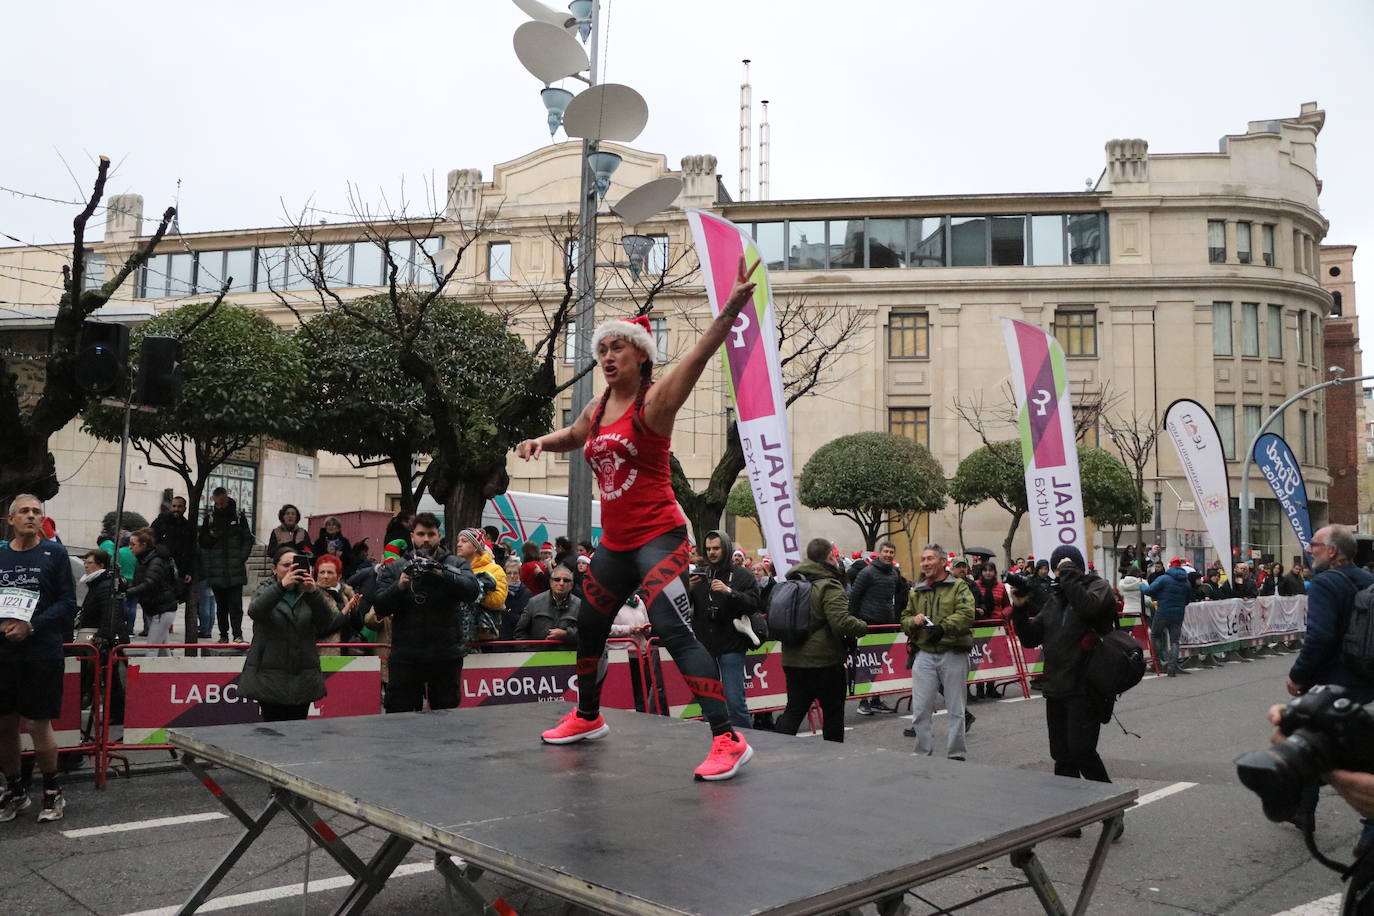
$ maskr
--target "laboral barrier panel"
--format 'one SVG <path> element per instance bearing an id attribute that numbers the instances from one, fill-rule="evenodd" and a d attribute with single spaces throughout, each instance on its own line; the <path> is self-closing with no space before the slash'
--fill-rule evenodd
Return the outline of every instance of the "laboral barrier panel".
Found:
<path id="1" fill-rule="evenodd" d="M 1011 644 L 1012 638 L 1005 624 L 993 624 L 979 625 L 975 623 L 972 632 L 974 642 L 969 651 L 970 670 L 968 676 L 968 683 L 984 683 L 1008 680 L 1019 680 L 1022 675 L 1016 652 Z"/>
<path id="2" fill-rule="evenodd" d="M 1181 644 L 1184 649 L 1206 648 L 1225 651 L 1270 638 L 1304 633 L 1306 628 L 1307 595 L 1299 596 L 1266 596 L 1258 598 L 1232 599 L 1191 603 L 1187 605 L 1182 631 Z"/>
<path id="3" fill-rule="evenodd" d="M 127 749 L 164 746 L 168 728 L 248 723 L 261 721 L 258 703 L 238 693 L 244 656 L 185 657 L 138 657 L 129 652 L 123 737 L 120 742 L 108 742 L 109 746 Z M 310 706 L 310 718 L 380 714 L 380 659 L 374 656 L 321 656 L 320 665 L 326 679 L 327 697 Z"/>
<path id="4" fill-rule="evenodd" d="M 780 709 L 786 705 L 786 684 L 781 661 L 782 645 L 775 641 L 767 641 L 745 655 L 745 693 L 749 711 L 754 712 Z M 701 711 L 670 654 L 659 645 L 652 650 L 658 653 L 661 687 L 667 699 L 669 716 L 685 718 L 701 717 Z"/>
<path id="5" fill-rule="evenodd" d="M 464 707 L 533 702 L 577 702 L 576 652 L 572 650 L 552 649 L 539 651 L 485 652 L 466 656 L 462 670 L 460 705 Z M 608 648 L 606 660 L 607 670 L 602 686 L 601 704 L 609 708 L 635 710 L 635 699 L 630 670 L 632 663 L 627 648 Z"/>

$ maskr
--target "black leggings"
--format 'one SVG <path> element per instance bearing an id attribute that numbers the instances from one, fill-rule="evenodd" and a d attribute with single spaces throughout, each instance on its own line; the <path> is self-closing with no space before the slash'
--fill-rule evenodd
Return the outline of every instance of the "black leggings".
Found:
<path id="1" fill-rule="evenodd" d="M 690 556 L 685 527 L 680 526 L 631 551 L 616 551 L 598 545 L 583 584 L 585 600 L 581 604 L 578 619 L 577 673 L 580 711 L 590 716 L 598 711 L 601 680 L 598 670 L 612 621 L 624 603 L 637 592 L 646 606 L 653 636 L 668 650 L 715 734 L 730 730 L 718 664 L 698 641 L 686 618 L 690 606 L 685 581 Z"/>
<path id="2" fill-rule="evenodd" d="M 1059 776 L 1078 777 L 1093 781 L 1110 782 L 1106 769 L 1096 749 L 1101 728 L 1094 704 L 1085 694 L 1066 697 L 1045 697 L 1045 704 L 1051 757 L 1054 761 L 1054 773 Z"/>

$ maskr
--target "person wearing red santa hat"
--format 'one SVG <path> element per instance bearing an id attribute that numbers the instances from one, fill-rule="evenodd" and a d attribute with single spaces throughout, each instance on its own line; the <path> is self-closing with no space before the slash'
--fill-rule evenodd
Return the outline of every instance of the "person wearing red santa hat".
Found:
<path id="1" fill-rule="evenodd" d="M 540 736 L 545 743 L 562 744 L 598 739 L 610 731 L 600 713 L 598 665 L 613 618 L 624 602 L 637 592 L 645 604 L 654 634 L 671 654 L 713 732 L 709 756 L 693 771 L 697 780 L 717 781 L 732 778 L 754 753 L 748 742 L 729 723 L 718 666 L 678 611 L 687 601 L 685 577 L 690 557 L 686 523 L 670 482 L 669 455 L 674 419 L 746 304 L 752 302 L 756 284 L 749 279 L 759 264 L 748 265 L 741 257 L 733 288 L 720 313 L 687 353 L 656 382 L 652 376 L 656 345 L 647 316 L 609 320 L 596 329 L 593 344 L 606 389 L 601 399 L 588 404 L 571 426 L 519 443 L 515 454 L 528 461 L 548 452 L 567 452 L 581 448 L 596 477 L 602 506 L 602 534 L 583 585 L 585 598 L 579 611 L 577 660 L 578 706 Z"/>

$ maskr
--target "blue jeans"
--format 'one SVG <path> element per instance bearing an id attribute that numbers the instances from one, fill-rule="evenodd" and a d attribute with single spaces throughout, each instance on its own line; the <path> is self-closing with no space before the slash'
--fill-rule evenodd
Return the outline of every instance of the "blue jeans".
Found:
<path id="1" fill-rule="evenodd" d="M 216 615 L 216 604 L 213 592 L 208 584 L 202 582 L 197 584 L 198 596 L 198 606 L 199 636 L 206 638 L 212 638 Z"/>
<path id="2" fill-rule="evenodd" d="M 123 607 L 125 622 L 130 633 L 135 633 L 137 620 L 138 603 L 136 598 L 129 598 L 127 597 L 123 599 Z"/>
<path id="3" fill-rule="evenodd" d="M 912 670 L 912 695 L 913 725 L 916 735 L 914 750 L 916 754 L 930 756 L 933 752 L 932 717 L 936 698 L 942 686 L 947 710 L 947 757 L 966 758 L 964 705 L 969 664 L 968 651 L 957 649 L 941 653 L 918 651 Z"/>
<path id="4" fill-rule="evenodd" d="M 752 722 L 748 709 L 745 693 L 745 665 L 746 657 L 744 653 L 727 653 L 717 656 L 730 724 L 736 728 L 751 728 Z"/>
<path id="5" fill-rule="evenodd" d="M 1163 620 L 1156 614 L 1150 625 L 1153 647 L 1161 669 L 1167 671 L 1177 671 L 1179 662 L 1179 653 L 1183 620 Z"/>

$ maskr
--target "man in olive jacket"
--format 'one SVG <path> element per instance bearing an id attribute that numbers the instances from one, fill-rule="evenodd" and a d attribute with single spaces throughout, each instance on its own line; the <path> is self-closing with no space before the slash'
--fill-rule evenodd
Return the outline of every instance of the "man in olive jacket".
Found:
<path id="1" fill-rule="evenodd" d="M 912 704 L 916 754 L 930 756 L 933 752 L 932 719 L 937 693 L 943 692 L 948 713 L 947 756 L 955 760 L 966 760 L 964 707 L 969 666 L 968 652 L 972 645 L 971 625 L 975 615 L 975 600 L 966 579 L 952 576 L 946 568 L 944 549 L 937 544 L 928 544 L 921 553 L 922 582 L 913 588 L 902 616 L 902 627 L 916 652 L 912 667 Z"/>
<path id="2" fill-rule="evenodd" d="M 844 713 L 847 682 L 844 665 L 848 652 L 845 640 L 859 638 L 867 633 L 867 624 L 849 613 L 841 572 L 828 562 L 834 546 L 825 538 L 817 538 L 808 543 L 805 561 L 792 568 L 785 577 L 790 580 L 804 580 L 810 583 L 812 610 L 812 634 L 803 644 L 782 647 L 782 661 L 787 687 L 787 707 L 779 718 L 775 730 L 780 733 L 795 735 L 812 702 L 819 700 L 823 717 L 823 739 L 829 741 L 844 742 Z"/>

